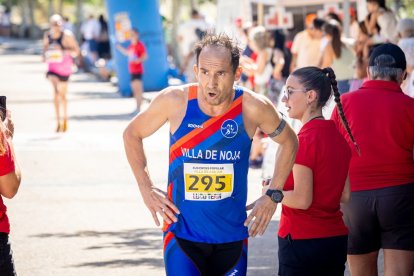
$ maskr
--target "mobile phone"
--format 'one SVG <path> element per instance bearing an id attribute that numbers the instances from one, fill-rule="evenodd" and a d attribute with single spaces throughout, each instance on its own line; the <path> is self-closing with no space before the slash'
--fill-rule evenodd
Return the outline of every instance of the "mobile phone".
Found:
<path id="1" fill-rule="evenodd" d="M 6 104 L 6 96 L 0 96 L 0 117 L 3 122 L 6 118 L 6 109 L 7 111 Z"/>

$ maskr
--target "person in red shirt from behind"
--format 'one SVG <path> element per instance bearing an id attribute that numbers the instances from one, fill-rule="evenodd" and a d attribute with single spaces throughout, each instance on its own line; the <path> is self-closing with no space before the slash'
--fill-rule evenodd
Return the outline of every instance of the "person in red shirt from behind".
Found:
<path id="1" fill-rule="evenodd" d="M 145 47 L 143 43 L 139 39 L 139 33 L 137 29 L 133 28 L 131 31 L 131 45 L 127 48 L 122 47 L 120 44 L 117 44 L 117 49 L 122 53 L 128 57 L 128 63 L 129 71 L 131 75 L 131 88 L 133 92 L 134 97 L 136 100 L 137 108 L 135 113 L 139 113 L 141 108 L 142 98 L 143 89 L 142 78 L 144 71 L 143 66 L 143 62 L 147 59 L 147 55 Z"/>
<path id="2" fill-rule="evenodd" d="M 7 209 L 3 202 L 3 197 L 10 199 L 14 197 L 16 194 L 20 185 L 21 177 L 20 169 L 16 161 L 12 141 L 14 130 L 14 126 L 9 116 L 3 123 L 0 119 L 0 196 L 0 264 L 0 275 L 5 276 L 12 276 L 16 275 L 13 260 L 12 253 L 9 241 L 10 225 L 8 217 L 6 213 Z M 1 109 L 0 112 L 4 112 Z"/>
<path id="3" fill-rule="evenodd" d="M 333 93 L 340 111 L 342 110 L 335 74 L 331 68 L 304 67 L 293 71 L 287 79 L 282 100 L 287 107 L 289 117 L 299 120 L 304 124 L 298 134 L 299 146 L 292 173 L 287 180 L 284 187 L 282 203 L 282 212 L 278 234 L 279 250 L 279 275 L 297 275 L 332 276 L 344 274 L 347 249 L 347 235 L 348 231 L 343 221 L 339 202 L 349 200 L 348 172 L 351 153 L 346 141 L 337 129 L 332 120 L 325 120 L 322 114 L 322 110 Z M 343 123 L 347 126 L 346 118 L 342 115 Z M 348 126 L 349 134 L 353 137 Z"/>
<path id="4" fill-rule="evenodd" d="M 368 80 L 364 82 L 361 88 L 351 93 L 342 96 L 343 109 L 360 147 L 360 157 L 354 153 L 351 159 L 349 174 L 350 179 L 351 199 L 349 203 L 343 205 L 344 220 L 349 229 L 348 252 L 348 260 L 350 271 L 353 276 L 365 276 L 378 275 L 377 264 L 379 249 L 383 247 L 384 257 L 384 275 L 412 276 L 414 271 L 414 99 L 404 94 L 400 86 L 406 76 L 406 59 L 403 51 L 397 46 L 393 44 L 383 44 L 375 48 L 370 56 L 368 70 Z M 341 133 L 348 139 L 339 119 L 338 113 L 335 109 L 331 116 Z M 352 141 L 347 141 L 352 146 Z"/>

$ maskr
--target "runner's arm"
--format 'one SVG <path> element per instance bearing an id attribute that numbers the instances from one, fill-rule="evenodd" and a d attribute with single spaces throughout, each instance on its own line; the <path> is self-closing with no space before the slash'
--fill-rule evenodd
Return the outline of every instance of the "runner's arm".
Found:
<path id="1" fill-rule="evenodd" d="M 276 154 L 276 159 L 273 177 L 269 186 L 269 189 L 275 189 L 282 190 L 286 180 L 292 169 L 294 162 L 298 145 L 298 141 L 296 135 L 289 125 L 286 125 L 281 133 L 272 139 L 280 145 Z M 252 98 L 257 98 L 257 100 L 253 100 L 248 111 L 255 122 L 258 127 L 265 133 L 273 133 L 278 127 L 282 120 L 278 114 L 276 109 L 272 103 L 266 98 L 260 95 L 256 95 Z M 277 204 L 272 201 L 267 195 L 263 195 L 257 200 L 253 209 L 246 220 L 245 225 L 247 226 L 251 223 L 249 234 L 254 237 L 258 234 L 263 235 L 273 215 L 276 210 Z M 258 113 L 262 116 L 257 116 Z"/>
<path id="2" fill-rule="evenodd" d="M 73 34 L 69 31 L 65 31 L 65 42 L 67 42 L 68 47 L 67 47 L 69 52 L 72 57 L 76 57 L 80 55 L 80 49 L 76 40 Z"/>
<path id="3" fill-rule="evenodd" d="M 157 226 L 161 225 L 156 214 L 159 213 L 168 224 L 178 220 L 175 214 L 179 214 L 179 211 L 174 204 L 165 197 L 165 194 L 161 193 L 154 185 L 150 177 L 143 145 L 143 139 L 153 134 L 162 126 L 166 123 L 169 118 L 169 113 L 173 107 L 174 101 L 168 92 L 164 91 L 153 100 L 148 108 L 136 116 L 129 124 L 125 130 L 123 136 L 125 149 L 127 158 L 137 182 L 144 202 L 150 211 Z"/>
<path id="4" fill-rule="evenodd" d="M 47 32 L 44 33 L 43 42 L 43 48 L 42 57 L 43 63 L 46 59 L 46 52 L 49 46 L 49 43 L 48 36 Z"/>
<path id="5" fill-rule="evenodd" d="M 129 55 L 128 50 L 121 45 L 122 44 L 116 43 L 116 47 L 123 55 L 127 56 Z"/>

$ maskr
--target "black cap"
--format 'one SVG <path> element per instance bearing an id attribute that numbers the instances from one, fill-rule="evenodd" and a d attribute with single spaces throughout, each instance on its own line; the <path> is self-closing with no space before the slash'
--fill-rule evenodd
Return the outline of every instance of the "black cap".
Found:
<path id="1" fill-rule="evenodd" d="M 369 61 L 369 66 L 377 66 L 384 67 L 399 68 L 406 71 L 406 60 L 405 55 L 401 48 L 394 44 L 389 43 L 385 43 L 374 48 L 374 49 L 370 56 Z M 378 58 L 383 55 L 387 55 L 392 57 L 393 61 L 389 59 L 385 58 Z"/>

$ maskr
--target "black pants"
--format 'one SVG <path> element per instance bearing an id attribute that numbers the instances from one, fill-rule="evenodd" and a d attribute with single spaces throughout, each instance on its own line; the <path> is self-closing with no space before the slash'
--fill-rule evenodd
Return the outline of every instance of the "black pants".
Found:
<path id="1" fill-rule="evenodd" d="M 16 276 L 12 254 L 11 248 L 10 246 L 8 234 L 4 233 L 0 233 L 0 275 L 3 276 Z"/>
<path id="2" fill-rule="evenodd" d="M 285 238 L 278 237 L 279 245 L 279 250 L 278 254 L 279 260 L 279 275 L 284 276 L 344 276 L 345 265 L 347 254 L 347 236 L 348 235 L 324 238 L 299 240 L 292 240 L 289 235 Z"/>

